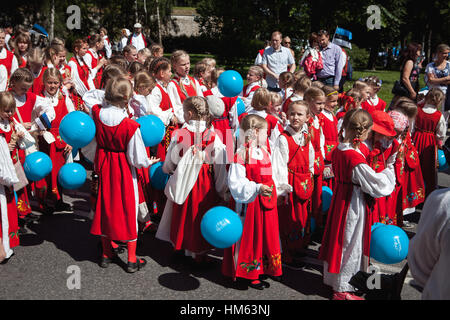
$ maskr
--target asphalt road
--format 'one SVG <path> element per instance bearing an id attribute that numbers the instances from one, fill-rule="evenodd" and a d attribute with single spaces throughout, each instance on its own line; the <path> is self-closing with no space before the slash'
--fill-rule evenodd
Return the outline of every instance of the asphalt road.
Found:
<path id="1" fill-rule="evenodd" d="M 310 255 L 304 259 L 306 266 L 299 270 L 283 269 L 283 284 L 270 279 L 266 280 L 271 286 L 261 291 L 236 287 L 220 273 L 222 251 L 218 251 L 211 254 L 213 262 L 205 268 L 199 268 L 191 264 L 188 259 L 175 259 L 172 254 L 171 245 L 157 239 L 151 234 L 146 234 L 140 239 L 137 254 L 147 260 L 147 264 L 143 270 L 130 275 L 124 271 L 127 259 L 126 252 L 120 255 L 122 263 L 110 265 L 106 270 L 97 265 L 100 253 L 98 238 L 90 234 L 90 223 L 87 199 L 88 193 L 88 182 L 83 189 L 65 196 L 65 200 L 73 205 L 74 212 L 59 213 L 49 217 L 43 216 L 40 222 L 28 227 L 28 234 L 21 236 L 21 246 L 14 249 L 15 253 L 8 263 L 0 266 L 0 299 L 51 300 L 156 300 L 166 301 L 187 300 L 210 300 L 233 301 L 241 300 L 276 301 L 325 300 L 330 298 L 331 289 L 323 284 L 321 263 L 316 259 L 318 244 L 314 243 L 309 247 Z M 415 286 L 410 273 L 407 274 L 401 295 L 402 300 L 413 300 L 420 299 L 421 293 Z M 382 273 L 392 274 L 400 271 L 405 262 L 395 265 L 384 265 L 374 262 Z M 439 173 L 439 184 L 444 187 L 450 187 L 450 175 Z M 407 218 L 415 224 L 418 222 L 420 216 L 418 211 Z M 414 236 L 414 228 L 407 234 Z"/>

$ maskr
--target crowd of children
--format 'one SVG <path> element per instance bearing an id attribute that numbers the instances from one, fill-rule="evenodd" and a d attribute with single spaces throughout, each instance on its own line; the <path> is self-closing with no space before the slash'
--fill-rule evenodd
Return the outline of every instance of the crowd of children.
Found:
<path id="1" fill-rule="evenodd" d="M 0 153 L 1 257 L 9 259 L 27 224 L 40 218 L 32 210 L 29 197 L 35 197 L 39 205 L 36 209 L 46 215 L 72 209 L 63 199 L 64 191 L 58 183 L 57 174 L 63 164 L 85 158 L 93 164 L 91 208 L 93 212 L 91 233 L 101 237 L 102 254 L 98 264 L 104 268 L 117 259 L 118 242 L 126 243 L 128 254 L 127 272 L 134 273 L 145 266 L 146 260 L 135 256 L 139 231 L 156 230 L 156 238 L 170 242 L 175 253 L 192 257 L 198 263 L 204 263 L 213 247 L 203 238 L 200 229 L 201 219 L 208 210 L 221 204 L 234 210 L 243 220 L 243 233 L 239 241 L 223 252 L 222 273 L 229 278 L 244 280 L 251 287 L 260 290 L 266 288 L 260 277 L 265 274 L 280 282 L 284 267 L 297 268 L 310 242 L 314 229 L 324 233 L 319 257 L 324 263 L 324 283 L 334 288 L 333 300 L 359 299 L 348 282 L 353 275 L 368 265 L 371 226 L 376 222 L 410 227 L 403 219 L 437 187 L 437 149 L 443 146 L 446 135 L 446 123 L 440 110 L 445 95 L 438 89 L 431 89 L 420 104 L 402 97 L 387 109 L 387 105 L 377 94 L 382 84 L 375 75 L 358 80 L 349 91 L 340 93 L 333 87 L 325 86 L 315 79 L 315 67 L 323 62 L 317 52 L 317 38 L 310 38 L 311 47 L 305 55 L 302 69 L 295 73 L 283 72 L 279 78 L 281 93 L 270 92 L 264 85 L 264 70 L 258 66 L 250 66 L 240 98 L 244 102 L 245 112 L 238 112 L 237 97 L 223 97 L 218 88 L 218 77 L 224 70 L 216 66 L 213 58 L 204 59 L 191 68 L 189 53 L 182 50 L 173 51 L 169 59 L 163 56 L 163 47 L 159 45 L 137 51 L 132 45 L 125 46 L 122 53 L 105 54 L 104 30 L 85 39 L 76 39 L 72 45 L 72 57 L 67 62 L 64 41 L 55 39 L 47 49 L 32 48 L 27 32 L 16 34 L 12 43 L 14 54 L 5 48 L 5 31 L 0 30 L 0 64 L 7 74 L 0 93 Z M 58 126 L 65 115 L 76 110 L 88 113 L 97 125 L 94 142 L 80 150 L 74 150 L 61 139 Z M 53 171 L 42 181 L 28 182 L 23 172 L 25 156 L 37 150 L 47 153 L 53 161 Z M 159 117 L 165 125 L 165 136 L 157 147 L 145 147 L 139 125 L 135 120 L 149 114 Z M 163 192 L 151 185 L 148 168 L 159 162 L 169 178 Z M 329 210 L 323 211 L 322 186 L 328 186 L 334 193 Z"/>

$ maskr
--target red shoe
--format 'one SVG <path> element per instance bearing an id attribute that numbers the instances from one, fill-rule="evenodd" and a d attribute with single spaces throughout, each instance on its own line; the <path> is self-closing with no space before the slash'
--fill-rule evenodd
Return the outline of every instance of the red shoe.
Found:
<path id="1" fill-rule="evenodd" d="M 363 298 L 358 296 L 353 293 L 349 292 L 334 292 L 332 298 L 332 300 L 366 300 Z"/>

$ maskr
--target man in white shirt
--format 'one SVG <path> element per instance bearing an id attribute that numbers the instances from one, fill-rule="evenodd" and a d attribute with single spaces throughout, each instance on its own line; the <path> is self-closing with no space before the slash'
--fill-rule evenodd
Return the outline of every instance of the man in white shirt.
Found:
<path id="1" fill-rule="evenodd" d="M 144 48 L 145 48 L 152 44 L 153 42 L 151 39 L 146 37 L 142 32 L 142 26 L 139 22 L 134 25 L 134 32 L 128 39 L 128 44 L 132 45 L 136 48 L 137 52 Z"/>
<path id="2" fill-rule="evenodd" d="M 264 50 L 262 61 L 262 67 L 266 75 L 266 79 L 268 86 L 269 90 L 278 92 L 281 90 L 278 85 L 279 76 L 282 72 L 289 71 L 293 73 L 296 68 L 295 60 L 291 53 L 290 49 L 285 47 L 281 46 L 282 39 L 282 35 L 278 30 L 272 34 L 271 41 L 271 46 Z"/>

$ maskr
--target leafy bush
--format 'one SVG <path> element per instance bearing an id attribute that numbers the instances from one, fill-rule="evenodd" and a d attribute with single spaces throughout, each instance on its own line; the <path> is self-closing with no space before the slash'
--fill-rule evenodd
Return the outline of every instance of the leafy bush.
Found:
<path id="1" fill-rule="evenodd" d="M 369 52 L 367 49 L 361 48 L 354 44 L 352 44 L 352 49 L 346 49 L 346 51 L 349 55 L 350 60 L 354 69 L 363 69 L 367 67 L 367 65 L 369 58 Z"/>

